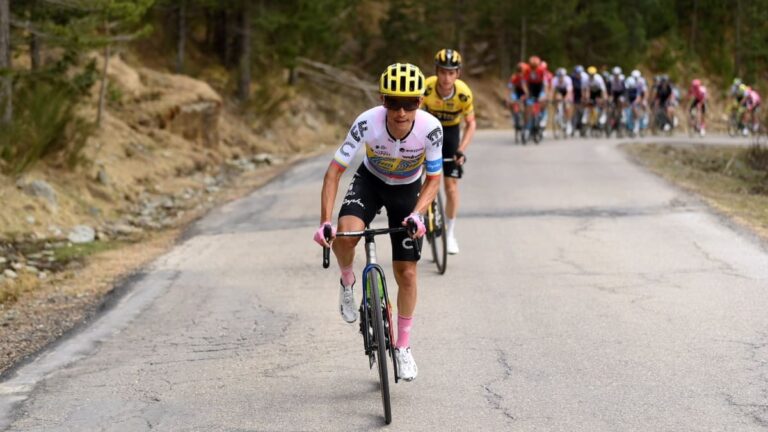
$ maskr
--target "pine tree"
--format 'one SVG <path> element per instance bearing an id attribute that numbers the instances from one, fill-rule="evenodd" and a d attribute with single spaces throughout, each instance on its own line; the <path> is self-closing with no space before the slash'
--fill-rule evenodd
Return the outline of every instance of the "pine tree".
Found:
<path id="1" fill-rule="evenodd" d="M 12 88 L 11 63 L 10 30 L 10 13 L 9 0 L 0 0 L 0 105 L 0 109 L 4 113 L 0 119 L 0 123 L 9 124 L 13 119 Z"/>

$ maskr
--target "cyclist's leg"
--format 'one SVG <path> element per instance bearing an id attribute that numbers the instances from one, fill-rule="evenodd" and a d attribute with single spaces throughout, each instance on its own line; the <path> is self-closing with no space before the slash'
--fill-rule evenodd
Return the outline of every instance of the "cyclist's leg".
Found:
<path id="1" fill-rule="evenodd" d="M 355 174 L 346 193 L 339 212 L 338 231 L 358 231 L 363 229 L 371 222 L 382 205 L 381 199 L 376 192 L 377 183 L 383 183 L 372 175 L 362 164 Z M 354 274 L 351 275 L 356 246 L 361 238 L 355 237 L 337 237 L 331 245 L 342 272 L 342 280 L 344 285 L 349 286 L 354 282 Z"/>
<path id="2" fill-rule="evenodd" d="M 398 354 L 398 373 L 406 380 L 415 378 L 417 371 L 415 364 L 409 350 L 405 349 L 410 346 L 409 338 L 417 299 L 417 264 L 418 258 L 417 249 L 421 246 L 422 240 L 412 240 L 405 232 L 391 233 L 393 269 L 398 288 L 397 304 L 398 310 L 398 338 L 395 346 L 403 351 Z M 416 203 L 421 187 L 420 181 L 405 185 L 390 186 L 388 192 L 384 198 L 384 205 L 387 211 L 389 226 L 394 227 L 401 226 L 402 220 L 409 215 Z M 402 357 L 406 352 L 408 364 L 401 364 Z"/>
<path id="3" fill-rule="evenodd" d="M 462 177 L 463 169 L 453 161 L 460 143 L 460 124 L 453 126 L 445 126 L 443 129 L 443 158 L 452 160 L 443 162 L 443 171 L 445 180 L 446 196 L 446 216 L 450 220 L 455 219 L 459 198 L 457 186 L 455 181 L 452 182 L 448 180 L 454 180 Z"/>
<path id="4" fill-rule="evenodd" d="M 458 180 L 463 176 L 463 168 L 452 160 L 443 162 L 444 182 L 446 197 L 446 237 L 449 245 L 448 250 L 449 253 L 457 253 L 458 246 L 454 247 L 456 243 L 454 232 L 455 223 L 460 199 L 458 187 Z M 443 144 L 443 155 L 444 159 L 453 159 L 459 146 L 460 140 L 460 125 L 444 127 Z"/>

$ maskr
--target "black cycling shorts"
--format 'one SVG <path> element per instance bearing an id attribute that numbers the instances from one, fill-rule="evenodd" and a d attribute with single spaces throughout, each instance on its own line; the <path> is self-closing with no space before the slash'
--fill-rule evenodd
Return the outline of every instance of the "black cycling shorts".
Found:
<path id="1" fill-rule="evenodd" d="M 443 162 L 443 170 L 444 176 L 460 179 L 463 174 L 463 167 L 457 164 L 453 159 L 459 147 L 460 141 L 460 125 L 456 125 L 452 126 L 443 126 L 443 144 L 442 149 L 444 161 Z M 452 159 L 449 161 L 445 161 L 445 159 Z"/>
<path id="2" fill-rule="evenodd" d="M 700 102 L 702 106 L 702 113 L 706 114 L 706 103 L 704 103 L 694 98 L 689 109 L 689 111 L 693 111 L 697 106 Z"/>
<path id="3" fill-rule="evenodd" d="M 601 89 L 593 90 L 595 89 L 590 89 L 589 96 L 590 94 L 590 102 L 594 103 L 595 102 L 600 98 L 602 97 L 602 93 Z"/>
<path id="4" fill-rule="evenodd" d="M 417 180 L 412 183 L 403 185 L 388 185 L 368 171 L 362 163 L 354 176 L 346 193 L 338 216 L 355 216 L 363 220 L 366 226 L 371 223 L 382 206 L 387 209 L 388 223 L 389 228 L 401 227 L 404 219 L 411 214 L 416 204 L 421 188 L 421 181 Z M 414 240 L 410 239 L 406 232 L 390 233 L 393 261 L 417 261 Z M 420 248 L 423 239 L 418 239 Z"/>

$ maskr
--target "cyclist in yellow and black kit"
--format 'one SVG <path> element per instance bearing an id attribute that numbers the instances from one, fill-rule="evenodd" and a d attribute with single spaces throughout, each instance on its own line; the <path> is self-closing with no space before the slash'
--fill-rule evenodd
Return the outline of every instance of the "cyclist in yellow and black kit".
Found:
<path id="1" fill-rule="evenodd" d="M 439 119 L 443 127 L 444 138 L 443 143 L 444 173 L 446 196 L 446 209 L 447 253 L 456 254 L 460 251 L 455 237 L 454 230 L 459 201 L 458 184 L 457 180 L 462 177 L 463 168 L 466 158 L 464 154 L 472 139 L 476 128 L 472 92 L 466 83 L 460 79 L 462 60 L 460 55 L 455 49 L 442 49 L 435 55 L 435 63 L 436 75 L 426 79 L 425 86 L 425 95 L 422 104 L 422 108 Z M 460 126 L 463 117 L 465 125 L 464 133 L 460 140 Z"/>

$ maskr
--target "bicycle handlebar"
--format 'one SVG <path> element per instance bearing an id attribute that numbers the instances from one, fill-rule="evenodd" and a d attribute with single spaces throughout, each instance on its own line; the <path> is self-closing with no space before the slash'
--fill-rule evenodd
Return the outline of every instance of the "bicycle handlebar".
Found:
<path id="1" fill-rule="evenodd" d="M 412 235 L 416 233 L 417 229 L 417 225 L 409 219 L 408 226 L 403 227 L 370 229 L 370 228 L 360 231 L 338 232 L 336 233 L 336 237 L 357 237 L 372 236 L 402 232 L 407 232 Z M 330 248 L 323 247 L 323 268 L 328 268 L 330 264 Z M 326 225 L 323 232 L 326 241 L 329 241 L 332 233 L 330 226 Z M 415 245 L 416 256 L 418 260 L 421 254 L 418 242 Z"/>

